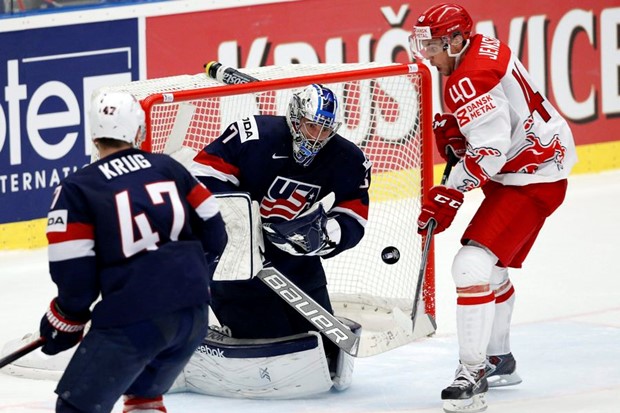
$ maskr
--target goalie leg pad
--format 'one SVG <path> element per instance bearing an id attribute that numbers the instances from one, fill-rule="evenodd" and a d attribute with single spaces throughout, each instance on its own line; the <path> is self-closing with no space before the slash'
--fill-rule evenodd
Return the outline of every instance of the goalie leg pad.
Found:
<path id="1" fill-rule="evenodd" d="M 187 390 L 198 393 L 222 397 L 261 399 L 291 399 L 329 391 L 333 384 L 324 351 L 322 340 L 319 333 L 311 332 L 275 339 L 234 339 L 210 328 L 207 337 L 194 353 L 184 370 L 185 386 Z"/>
<path id="2" fill-rule="evenodd" d="M 264 244 L 258 204 L 252 201 L 248 193 L 222 193 L 216 195 L 221 214 L 226 226 L 228 237 L 228 242 L 216 268 L 213 278 L 214 281 L 225 281 L 248 280 L 257 274 L 262 268 L 262 258 L 261 251 L 264 251 Z"/>

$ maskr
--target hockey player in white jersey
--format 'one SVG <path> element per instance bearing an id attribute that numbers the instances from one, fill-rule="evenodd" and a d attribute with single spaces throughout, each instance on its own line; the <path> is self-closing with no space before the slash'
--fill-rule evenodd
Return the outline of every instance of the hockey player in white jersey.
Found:
<path id="1" fill-rule="evenodd" d="M 507 45 L 494 38 L 472 33 L 472 19 L 464 8 L 455 4 L 438 4 L 421 14 L 414 26 L 410 42 L 415 59 L 428 59 L 447 80 L 444 91 L 444 100 L 449 113 L 435 115 L 434 130 L 439 152 L 448 160 L 450 150 L 459 158 L 446 184 L 431 188 L 418 220 L 420 232 L 425 233 L 431 220 L 437 223 L 435 234 L 448 228 L 464 199 L 464 193 L 479 187 L 484 191 L 485 198 L 461 238 L 462 246 L 454 258 L 452 272 L 457 294 L 457 328 L 460 362 L 454 382 L 441 392 L 445 412 L 478 412 L 486 409 L 485 394 L 488 388 L 520 383 L 509 339 L 511 317 L 515 299 L 515 291 L 508 275 L 507 267 L 520 268 L 546 219 L 563 202 L 567 186 L 567 177 L 576 160 L 574 141 L 568 124 L 533 83 L 529 74 Z"/>

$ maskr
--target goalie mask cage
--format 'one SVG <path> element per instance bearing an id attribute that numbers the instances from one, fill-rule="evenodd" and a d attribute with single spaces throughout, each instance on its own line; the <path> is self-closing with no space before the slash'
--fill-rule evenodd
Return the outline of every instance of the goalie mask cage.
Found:
<path id="1" fill-rule="evenodd" d="M 435 332 L 433 250 L 429 255 L 422 299 L 414 327 L 411 317 L 424 240 L 417 232 L 417 217 L 420 211 L 421 197 L 433 183 L 431 84 L 429 68 L 421 64 L 352 63 L 348 64 L 303 64 L 283 66 L 269 66 L 242 70 L 261 81 L 234 85 L 224 85 L 202 73 L 133 82 L 101 90 L 128 91 L 139 99 L 146 113 L 146 138 L 141 148 L 148 151 L 169 153 L 187 166 L 196 152 L 213 140 L 232 122 L 256 114 L 284 115 L 292 92 L 311 83 L 321 83 L 332 89 L 339 98 L 341 127 L 338 132 L 361 148 L 372 163 L 369 216 L 364 237 L 358 246 L 335 257 L 323 261 L 329 283 L 328 287 L 336 315 L 347 317 L 363 325 L 359 356 L 373 355 L 396 347 Z M 390 265 L 382 260 L 382 250 L 390 245 L 396 247 L 401 257 Z"/>

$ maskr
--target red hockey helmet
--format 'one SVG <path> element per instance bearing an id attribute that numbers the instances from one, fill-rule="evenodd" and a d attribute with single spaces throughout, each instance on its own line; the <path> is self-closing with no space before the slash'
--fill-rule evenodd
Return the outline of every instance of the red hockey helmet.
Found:
<path id="1" fill-rule="evenodd" d="M 450 40 L 457 34 L 462 35 L 465 40 L 469 38 L 473 25 L 472 20 L 468 12 L 462 7 L 456 4 L 450 3 L 436 5 L 431 7 L 421 14 L 414 26 L 410 41 L 411 51 L 416 58 L 428 58 L 448 49 Z"/>

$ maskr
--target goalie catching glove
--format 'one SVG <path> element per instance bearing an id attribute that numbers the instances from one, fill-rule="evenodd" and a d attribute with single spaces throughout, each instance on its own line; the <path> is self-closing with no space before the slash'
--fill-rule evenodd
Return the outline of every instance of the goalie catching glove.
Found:
<path id="1" fill-rule="evenodd" d="M 266 238 L 273 244 L 280 249 L 292 255 L 307 255 L 311 256 L 316 255 L 322 256 L 328 254 L 333 251 L 340 241 L 340 226 L 335 218 L 328 218 L 323 206 L 319 205 L 317 209 L 310 213 L 291 220 L 275 223 L 267 223 L 263 224 L 264 233 Z"/>
<path id="2" fill-rule="evenodd" d="M 90 311 L 83 314 L 74 316 L 69 316 L 62 311 L 55 297 L 52 301 L 49 308 L 41 320 L 40 327 L 40 336 L 46 340 L 42 348 L 42 352 L 49 355 L 53 355 L 66 350 L 74 346 L 80 342 L 82 338 L 86 322 L 90 319 Z"/>

